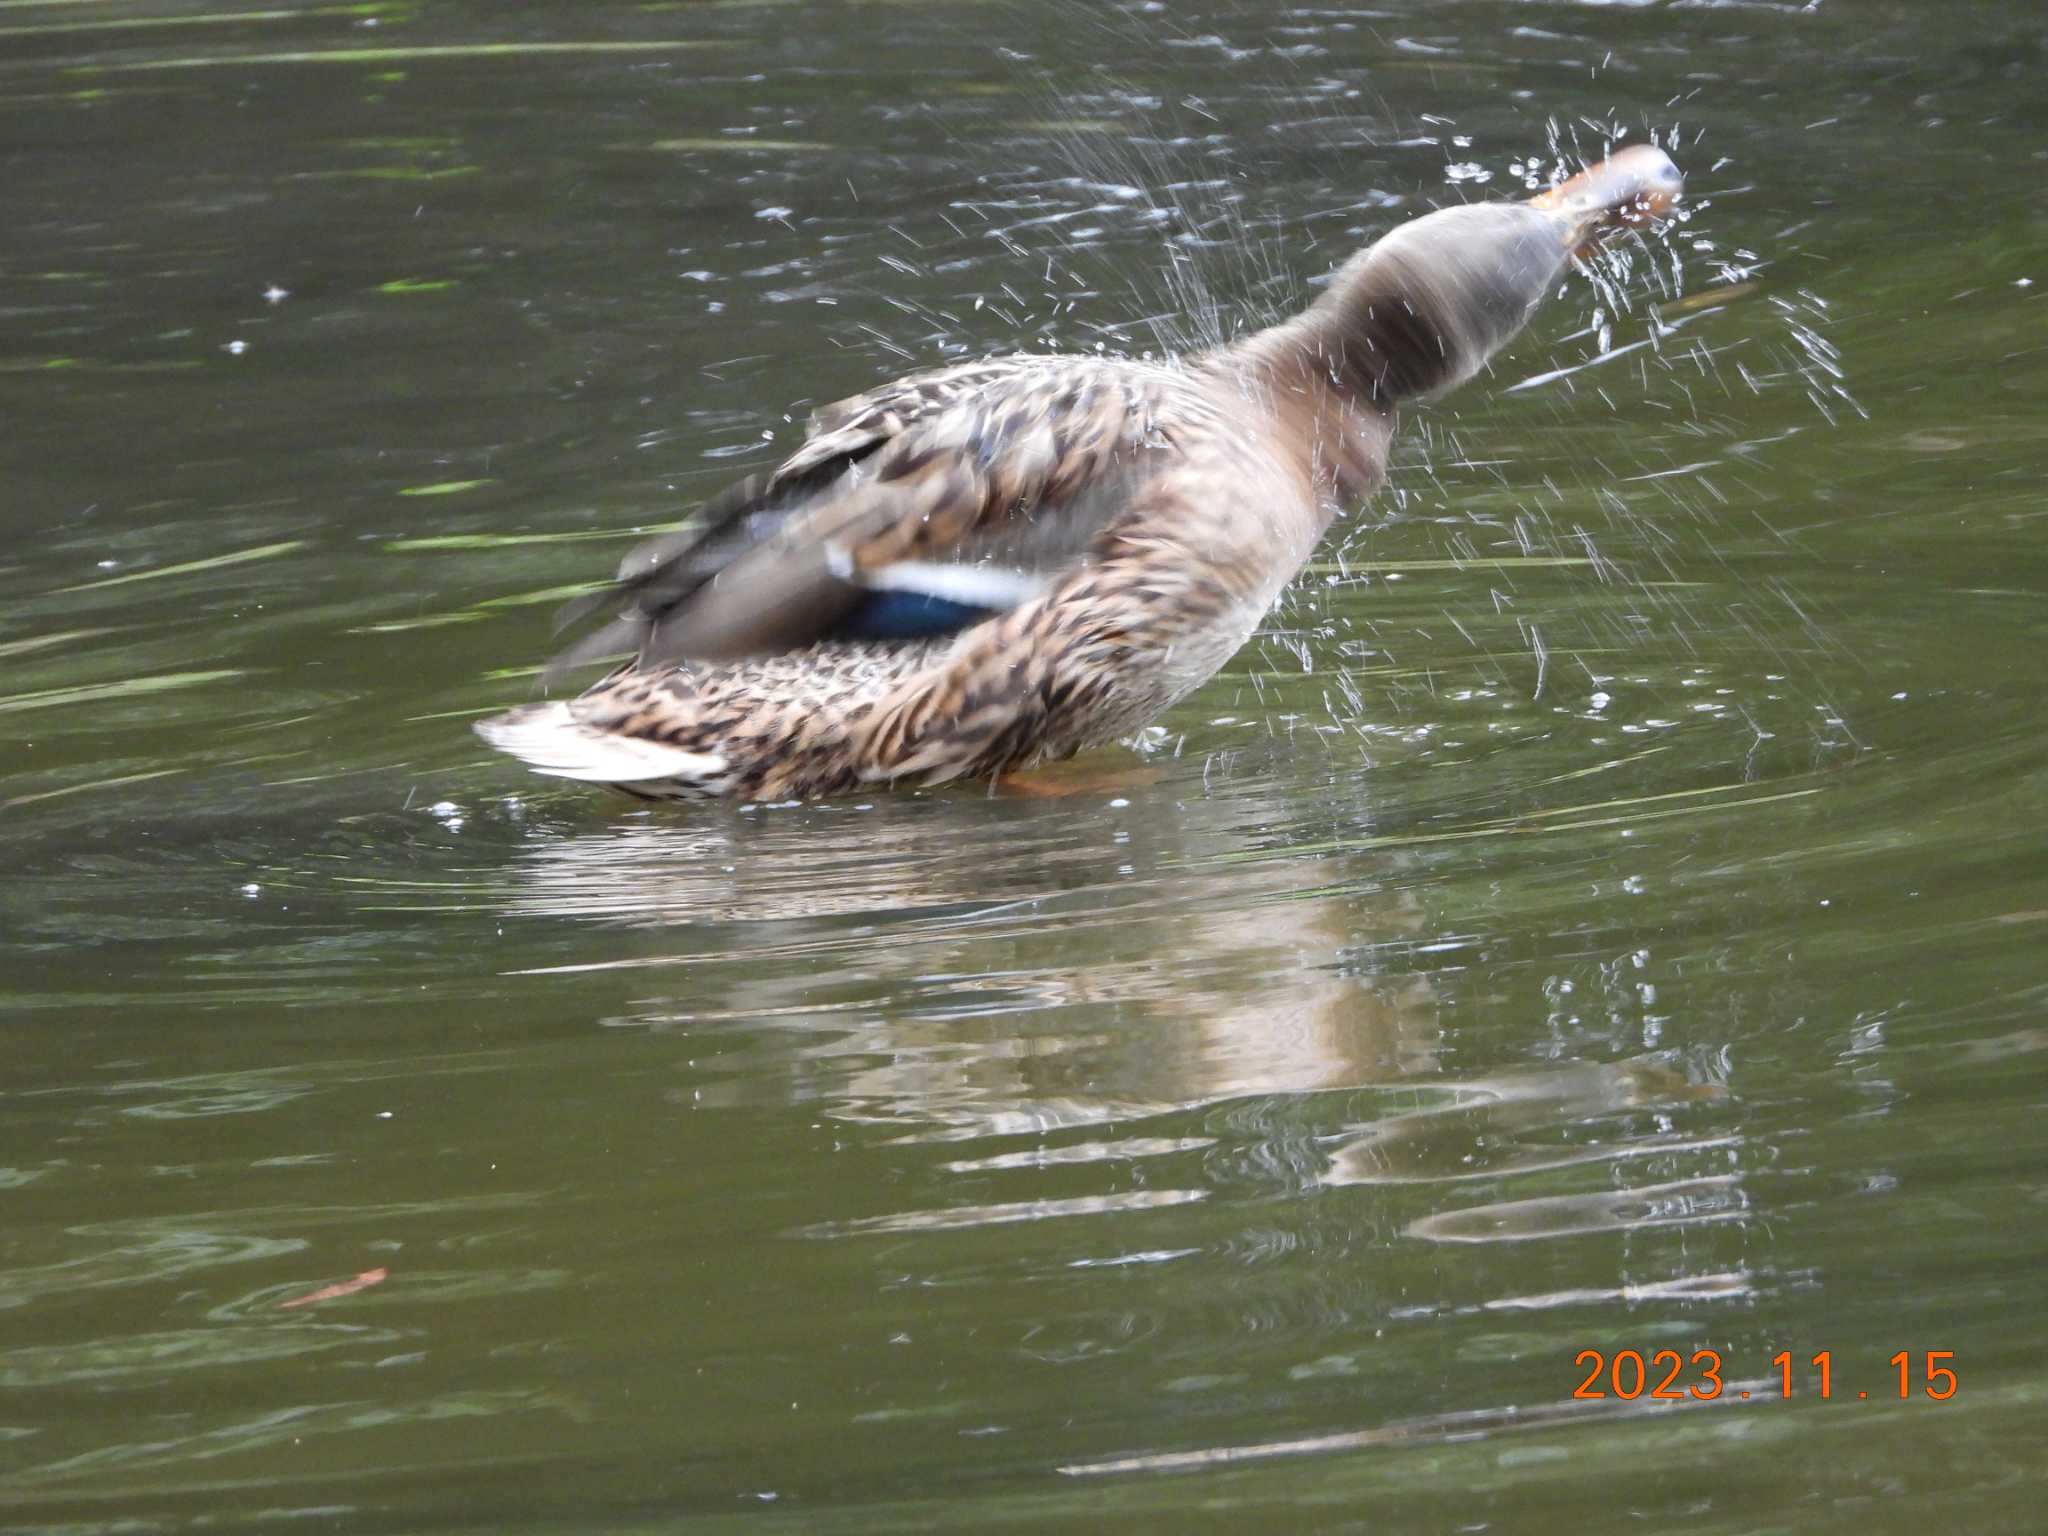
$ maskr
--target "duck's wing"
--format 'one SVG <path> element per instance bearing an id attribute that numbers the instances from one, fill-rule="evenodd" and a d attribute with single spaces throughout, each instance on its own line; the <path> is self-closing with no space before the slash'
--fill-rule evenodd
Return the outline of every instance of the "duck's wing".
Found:
<path id="1" fill-rule="evenodd" d="M 923 373 L 817 411 L 804 443 L 775 470 L 743 480 L 709 503 L 688 529 L 638 547 L 622 565 L 617 586 L 566 609 L 567 623 L 617 601 L 624 614 L 556 659 L 556 670 L 599 656 L 637 649 L 640 666 L 781 652 L 825 639 L 900 639 L 949 633 L 1013 607 L 1043 589 L 1051 573 L 1074 563 L 1123 503 L 1122 488 L 1142 457 L 1167 441 L 1158 419 L 1167 376 L 1115 360 L 1016 356 Z"/>

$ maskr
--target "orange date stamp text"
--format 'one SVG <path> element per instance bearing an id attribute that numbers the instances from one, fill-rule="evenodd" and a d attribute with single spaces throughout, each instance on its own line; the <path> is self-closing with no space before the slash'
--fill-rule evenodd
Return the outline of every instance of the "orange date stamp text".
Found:
<path id="1" fill-rule="evenodd" d="M 1807 1359 L 1799 1380 L 1795 1383 L 1795 1358 L 1791 1350 L 1782 1350 L 1769 1359 L 1773 1374 L 1762 1389 L 1731 1388 L 1723 1381 L 1724 1357 L 1718 1350 L 1702 1347 L 1688 1356 L 1675 1349 L 1603 1351 L 1589 1348 L 1577 1352 L 1573 1364 L 1587 1372 L 1572 1394 L 1575 1399 L 1710 1401 L 1727 1396 L 1742 1399 L 1815 1395 L 1824 1400 L 1849 1394 L 1836 1388 L 1832 1351 L 1822 1350 Z M 1906 1400 L 1918 1394 L 1939 1401 L 1955 1397 L 1960 1385 L 1952 1350 L 1899 1351 L 1887 1359 L 1892 1371 L 1881 1394 Z M 1856 1399 L 1870 1399 L 1872 1391 L 1868 1387 L 1854 1392 Z"/>

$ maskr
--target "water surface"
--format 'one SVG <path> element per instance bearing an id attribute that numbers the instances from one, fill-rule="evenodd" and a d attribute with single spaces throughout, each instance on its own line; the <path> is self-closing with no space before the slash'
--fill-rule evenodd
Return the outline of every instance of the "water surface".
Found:
<path id="1" fill-rule="evenodd" d="M 232 9 L 114 0 L 0 6 L 6 217 L 0 253 L 0 973 L 0 1525 L 23 1529 L 654 1530 L 743 1518 L 805 1529 L 1286 1527 L 1537 1532 L 2034 1529 L 2046 1431 L 2048 752 L 2042 744 L 2048 123 L 2031 5 L 1140 7 L 404 4 Z M 1385 497 L 1345 523 L 1233 666 L 1071 795 L 1026 798 L 967 787 L 807 806 L 651 810 L 524 774 L 475 743 L 468 720 L 531 695 L 552 608 L 643 534 L 796 440 L 803 409 L 920 363 L 1026 345 L 1149 351 L 1211 341 L 1288 309 L 1350 249 L 1433 203 L 1521 190 L 1620 135 L 1668 142 L 1691 175 L 1691 221 L 1559 299 L 1489 375 L 1409 423 Z M 1581 1350 L 1680 1354 L 1679 1400 L 1575 1398 Z M 1954 1396 L 1928 1397 L 1927 1351 L 1953 1351 Z"/>

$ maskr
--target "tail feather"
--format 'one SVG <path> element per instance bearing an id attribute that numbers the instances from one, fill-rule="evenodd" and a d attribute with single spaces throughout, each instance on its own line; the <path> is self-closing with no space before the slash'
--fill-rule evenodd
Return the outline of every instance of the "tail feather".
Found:
<path id="1" fill-rule="evenodd" d="M 495 748 L 517 758 L 539 773 L 586 781 L 626 784 L 672 779 L 716 794 L 715 781 L 727 771 L 727 760 L 722 754 L 693 751 L 596 727 L 578 718 L 570 702 L 552 701 L 521 706 L 475 723 L 476 734 Z"/>

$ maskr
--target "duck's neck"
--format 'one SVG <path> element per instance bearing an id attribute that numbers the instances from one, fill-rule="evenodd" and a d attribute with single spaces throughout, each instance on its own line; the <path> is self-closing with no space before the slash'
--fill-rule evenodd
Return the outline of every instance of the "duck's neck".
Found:
<path id="1" fill-rule="evenodd" d="M 1244 353 L 1278 375 L 1302 371 L 1304 358 L 1335 390 L 1364 406 L 1386 411 L 1403 400 L 1444 392 L 1476 374 L 1519 330 L 1564 270 L 1571 247 L 1564 220 L 1529 205 L 1494 203 L 1452 207 L 1412 220 L 1340 266 L 1317 301 L 1304 313 L 1247 341 Z"/>
<path id="2" fill-rule="evenodd" d="M 1303 313 L 1231 346 L 1219 360 L 1240 371 L 1251 393 L 1270 399 L 1282 433 L 1298 438 L 1317 481 L 1355 499 L 1377 489 L 1398 403 L 1448 390 L 1480 371 L 1496 351 L 1516 334 L 1564 269 L 1572 243 L 1560 215 L 1524 204 L 1475 204 L 1440 210 L 1403 225 L 1339 268 L 1318 300 Z"/>
<path id="3" fill-rule="evenodd" d="M 1315 309 L 1241 340 L 1226 353 L 1228 365 L 1240 375 L 1247 394 L 1268 404 L 1280 439 L 1288 443 L 1312 482 L 1329 498 L 1357 503 L 1374 494 L 1383 483 L 1387 447 L 1397 423 L 1393 405 L 1351 361 L 1341 335 Z"/>

